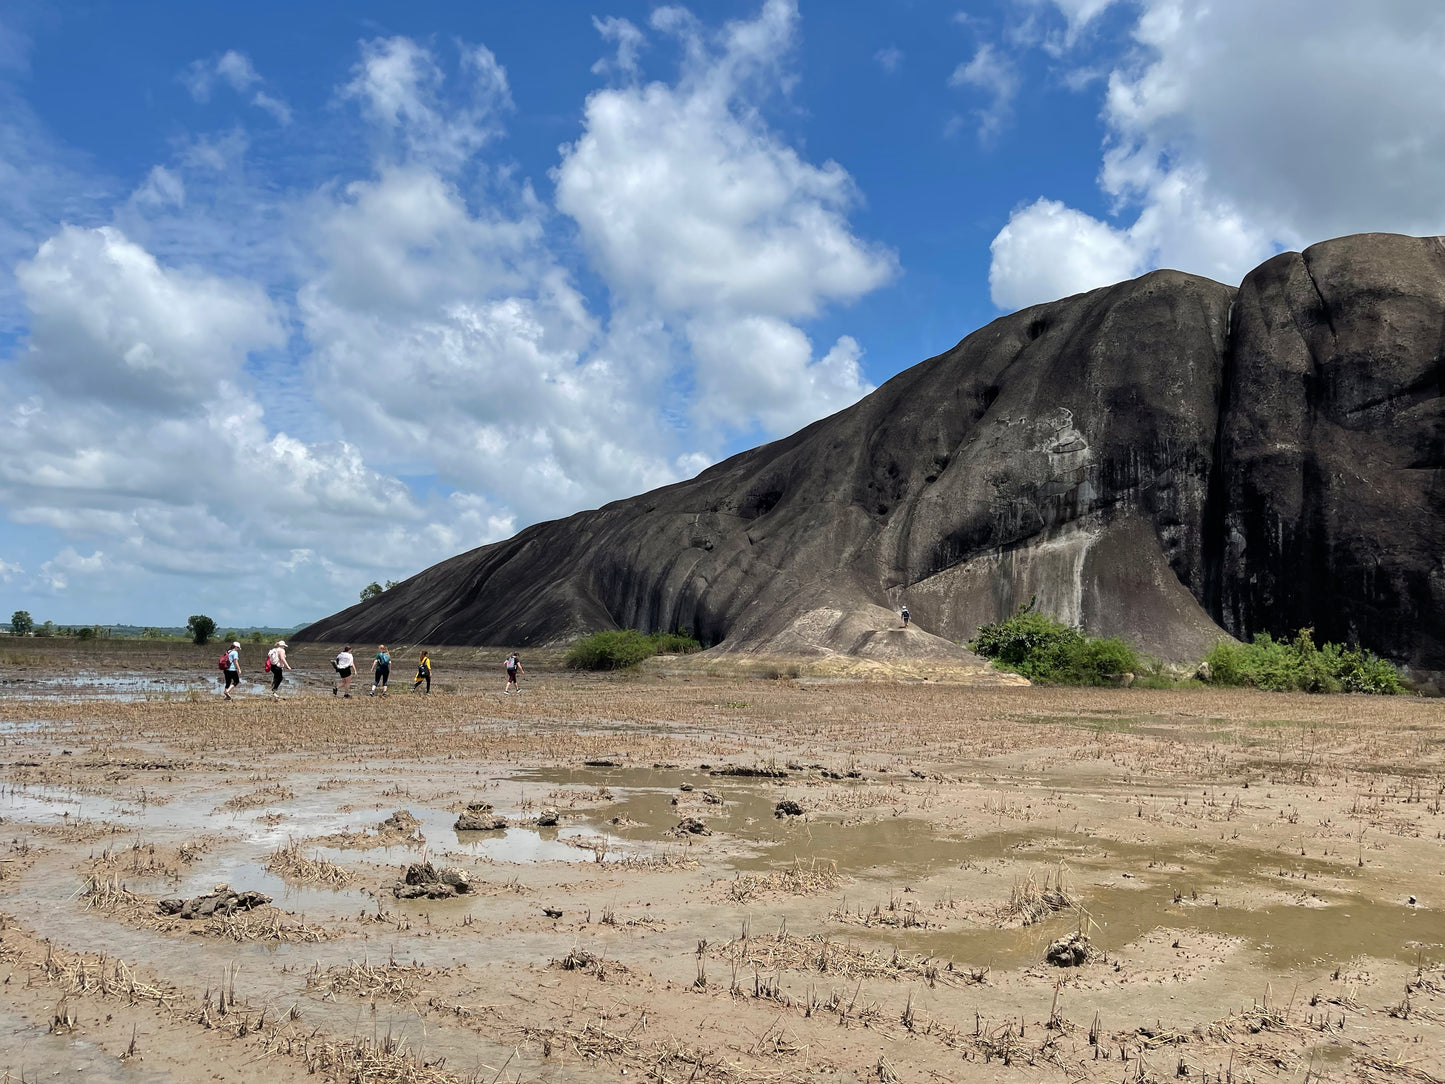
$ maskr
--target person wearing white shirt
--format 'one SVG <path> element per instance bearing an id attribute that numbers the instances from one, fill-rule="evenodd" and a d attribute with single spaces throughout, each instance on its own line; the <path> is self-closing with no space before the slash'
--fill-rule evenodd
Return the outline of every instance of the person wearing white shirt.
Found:
<path id="1" fill-rule="evenodd" d="M 338 676 L 338 683 L 333 684 L 333 696 L 338 695 L 338 685 L 345 698 L 350 698 L 351 681 L 355 673 L 355 661 L 348 644 L 337 655 L 333 663 L 335 669 Z"/>

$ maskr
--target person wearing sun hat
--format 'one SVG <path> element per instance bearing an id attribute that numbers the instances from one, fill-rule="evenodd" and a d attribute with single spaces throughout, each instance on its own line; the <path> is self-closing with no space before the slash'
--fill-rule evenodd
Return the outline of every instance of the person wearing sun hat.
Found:
<path id="1" fill-rule="evenodd" d="M 267 666 L 272 676 L 272 698 L 280 699 L 278 690 L 284 678 L 284 671 L 292 669 L 286 659 L 286 650 L 287 646 L 284 640 L 278 640 L 273 648 L 268 651 L 267 660 Z"/>
<path id="2" fill-rule="evenodd" d="M 224 671 L 224 686 L 223 691 L 224 699 L 229 701 L 233 699 L 230 693 L 231 687 L 239 687 L 240 681 L 240 663 L 239 656 L 240 642 L 233 641 L 226 655 L 227 664 Z"/>

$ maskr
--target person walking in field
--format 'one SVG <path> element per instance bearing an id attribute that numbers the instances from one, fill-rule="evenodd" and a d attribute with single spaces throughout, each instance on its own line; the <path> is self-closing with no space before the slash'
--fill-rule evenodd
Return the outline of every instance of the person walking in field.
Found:
<path id="1" fill-rule="evenodd" d="M 355 661 L 350 646 L 346 645 L 336 657 L 333 663 L 338 679 L 333 686 L 333 696 L 338 695 L 338 685 L 345 698 L 350 698 L 351 683 L 356 670 Z"/>
<path id="2" fill-rule="evenodd" d="M 374 659 L 374 671 L 373 682 L 370 695 L 375 696 L 379 686 L 382 696 L 387 696 L 391 658 L 384 644 L 378 646 L 378 651 Z"/>
<path id="3" fill-rule="evenodd" d="M 518 678 L 523 672 L 518 655 L 514 651 L 507 659 L 504 666 L 507 676 L 507 683 L 503 693 L 509 694 L 518 688 Z"/>
<path id="4" fill-rule="evenodd" d="M 417 671 L 413 685 L 413 693 L 425 681 L 425 694 L 429 695 L 431 682 L 431 663 L 427 650 L 421 650 Z"/>
<path id="5" fill-rule="evenodd" d="M 223 695 L 225 700 L 229 701 L 233 699 L 229 691 L 234 687 L 239 687 L 240 681 L 240 675 L 239 642 L 232 642 L 226 656 L 227 665 L 224 671 L 224 680 Z"/>
<path id="6" fill-rule="evenodd" d="M 284 672 L 292 668 L 286 658 L 286 650 L 287 646 L 284 640 L 278 640 L 276 644 L 267 654 L 267 668 L 271 674 L 272 682 L 272 699 L 279 699 L 279 688 L 284 678 Z"/>

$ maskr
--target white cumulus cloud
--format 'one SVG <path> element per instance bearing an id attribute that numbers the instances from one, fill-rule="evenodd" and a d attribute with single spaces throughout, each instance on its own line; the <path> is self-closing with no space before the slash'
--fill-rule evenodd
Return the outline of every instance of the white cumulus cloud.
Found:
<path id="1" fill-rule="evenodd" d="M 646 30 L 614 17 L 594 24 L 615 54 L 595 69 L 607 83 L 587 99 L 575 138 L 559 150 L 554 202 L 516 174 L 501 137 L 513 106 L 507 70 L 484 45 L 390 37 L 363 41 L 333 105 L 364 122 L 361 149 L 302 190 L 287 190 L 266 175 L 268 143 L 240 124 L 175 140 L 173 158 L 150 169 L 103 225 L 39 213 L 15 275 L 22 343 L 5 365 L 8 398 L 0 407 L 0 502 L 10 523 L 60 534 L 63 545 L 20 554 L 47 597 L 70 594 L 97 605 L 186 578 L 198 607 L 225 622 L 319 616 L 353 600 L 360 584 L 411 572 L 537 521 L 669 483 L 706 467 L 741 434 L 777 436 L 853 402 L 869 390 L 854 337 L 813 343 L 808 321 L 887 282 L 898 272 L 894 253 L 857 236 L 848 219 L 861 197 L 841 164 L 809 159 L 763 119 L 768 103 L 787 98 L 798 14 L 789 0 L 767 0 L 754 16 L 711 27 L 681 8 L 658 8 Z M 284 122 L 291 110 L 243 52 L 229 52 L 189 67 L 182 79 L 199 101 L 233 92 Z M 675 78 L 646 81 L 642 62 L 665 50 L 682 58 Z"/>
<path id="2" fill-rule="evenodd" d="M 1051 276 L 1036 261 L 1055 258 L 1086 266 L 1103 244 L 1104 230 L 1133 253 L 1136 268 L 1171 266 L 1232 282 L 1280 247 L 1301 245 L 1341 234 L 1377 230 L 1433 235 L 1445 230 L 1445 119 L 1445 10 L 1429 0 L 1398 0 L 1367 6 L 1344 0 L 1284 0 L 1266 5 L 1230 0 L 1203 5 L 1173 0 L 1141 0 L 1132 34 L 1136 49 L 1116 60 L 1108 74 L 1103 116 L 1109 132 L 1099 183 L 1117 210 L 1114 219 L 1076 230 L 1080 253 L 1045 255 L 1039 231 L 1053 221 L 1030 205 L 1020 210 L 994 242 L 993 295 L 1001 306 L 1045 300 L 1030 284 L 1046 284 Z M 1072 25 L 1095 17 L 1105 4 L 1054 0 Z M 1112 274 L 1116 259 L 1103 262 Z"/>
<path id="3" fill-rule="evenodd" d="M 701 395 L 696 414 L 704 422 L 777 431 L 784 418 L 817 417 L 854 401 L 870 389 L 856 365 L 814 358 L 811 346 L 795 321 L 816 315 L 825 304 L 850 301 L 884 284 L 897 272 L 894 254 L 854 236 L 846 215 L 858 198 L 851 176 L 836 162 L 810 163 L 768 128 L 759 115 L 760 100 L 785 88 L 789 78 L 783 65 L 796 37 L 797 8 L 784 0 L 768 0 L 758 18 L 709 33 L 681 9 L 659 9 L 652 26 L 682 39 L 686 58 L 678 81 L 606 88 L 588 98 L 581 137 L 565 149 L 555 176 L 558 207 L 576 221 L 584 244 L 622 305 L 650 314 L 683 338 L 690 347 Z M 803 398 L 784 406 L 771 398 L 782 389 Z"/>

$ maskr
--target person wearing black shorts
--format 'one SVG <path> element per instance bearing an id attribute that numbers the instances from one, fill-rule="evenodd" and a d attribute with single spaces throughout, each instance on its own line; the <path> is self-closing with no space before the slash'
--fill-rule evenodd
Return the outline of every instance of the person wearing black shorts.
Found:
<path id="1" fill-rule="evenodd" d="M 384 644 L 379 646 L 374 662 L 374 679 L 370 695 L 375 696 L 379 687 L 382 696 L 387 695 L 387 689 L 389 681 L 390 657 Z"/>
<path id="2" fill-rule="evenodd" d="M 350 692 L 351 682 L 356 670 L 354 658 L 349 645 L 346 645 L 336 657 L 333 663 L 338 679 L 333 685 L 333 696 L 338 695 L 338 685 L 345 698 L 350 698 Z"/>
<path id="3" fill-rule="evenodd" d="M 233 642 L 227 653 L 227 665 L 224 671 L 224 683 L 223 694 L 225 700 L 232 700 L 230 690 L 234 687 L 239 687 L 240 679 L 239 642 Z"/>

